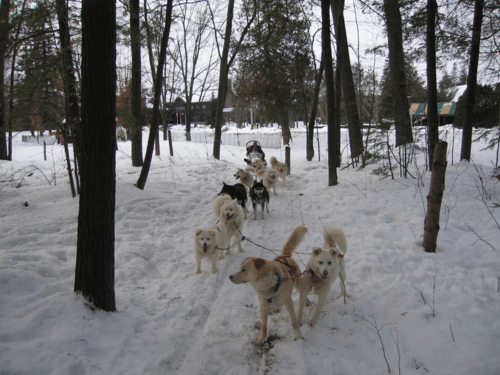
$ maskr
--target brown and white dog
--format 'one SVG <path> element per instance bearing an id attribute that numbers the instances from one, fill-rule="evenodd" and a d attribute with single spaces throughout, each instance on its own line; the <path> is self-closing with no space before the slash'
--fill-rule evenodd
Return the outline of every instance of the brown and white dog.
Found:
<path id="1" fill-rule="evenodd" d="M 283 184 L 285 187 L 286 183 L 286 179 L 288 171 L 288 168 L 286 164 L 278 161 L 273 155 L 270 159 L 270 162 L 273 169 L 277 170 L 278 174 L 278 177 L 282 179 L 283 180 Z"/>
<path id="2" fill-rule="evenodd" d="M 247 189 L 248 190 L 252 187 L 254 182 L 254 178 L 251 172 L 240 168 L 239 167 L 234 175 L 235 178 L 240 180 L 240 181 Z"/>
<path id="3" fill-rule="evenodd" d="M 344 232 L 341 228 L 330 227 L 324 229 L 324 243 L 323 247 L 314 247 L 311 258 L 306 266 L 306 270 L 303 275 L 300 293 L 298 312 L 299 323 L 302 319 L 304 307 L 307 305 L 307 296 L 312 290 L 314 294 L 319 295 L 317 306 L 311 319 L 308 325 L 313 326 L 317 323 L 319 315 L 325 303 L 329 290 L 339 275 L 341 278 L 340 283 L 343 296 L 347 296 L 344 283 L 346 279 L 344 256 L 347 251 L 347 245 Z"/>
<path id="4" fill-rule="evenodd" d="M 303 225 L 295 228 L 286 242 L 283 247 L 281 255 L 277 257 L 272 261 L 253 257 L 246 258 L 241 264 L 239 272 L 229 276 L 229 278 L 234 284 L 250 283 L 257 293 L 260 305 L 261 325 L 261 332 L 256 344 L 261 345 L 266 341 L 268 317 L 271 308 L 276 311 L 284 305 L 289 314 L 296 339 L 303 339 L 295 312 L 291 295 L 294 287 L 299 290 L 301 286 L 301 275 L 299 266 L 292 257 L 292 254 L 300 244 L 308 230 Z"/>

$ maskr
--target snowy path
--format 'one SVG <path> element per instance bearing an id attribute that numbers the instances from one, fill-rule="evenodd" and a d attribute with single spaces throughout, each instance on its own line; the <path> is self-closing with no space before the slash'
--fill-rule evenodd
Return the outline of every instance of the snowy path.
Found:
<path id="1" fill-rule="evenodd" d="M 478 172 L 467 162 L 448 167 L 437 254 L 425 254 L 421 247 L 424 213 L 430 173 L 423 176 L 423 186 L 412 179 L 381 180 L 369 171 L 339 170 L 339 185 L 328 189 L 326 160 L 304 161 L 303 137 L 297 136 L 292 148 L 292 174 L 271 198 L 270 213 L 264 221 L 253 221 L 252 209 L 243 229 L 245 253 L 233 253 L 219 263 L 218 273 L 211 274 L 209 264 L 202 262 L 202 274 L 194 274 L 193 230 L 216 223 L 211 206 L 224 181 L 233 185 L 235 168 L 243 165 L 244 149 L 233 146 L 222 147 L 221 161 L 210 159 L 211 145 L 174 143 L 175 157 L 155 157 L 145 190 L 134 188 L 141 169 L 130 166 L 130 144 L 121 144 L 117 157 L 117 181 L 115 261 L 115 290 L 118 313 L 106 313 L 89 309 L 82 298 L 73 294 L 78 202 L 71 197 L 63 172 L 58 175 L 58 185 L 49 187 L 41 175 L 33 175 L 19 188 L 8 186 L 0 194 L 0 374 L 74 375 L 91 374 L 121 375 L 296 374 L 388 374 L 384 351 L 392 373 L 413 374 L 498 375 L 500 368 L 500 300 L 498 292 L 500 232 L 481 201 L 474 180 Z M 273 259 L 295 226 L 306 225 L 310 231 L 294 256 L 303 269 L 313 246 L 322 245 L 322 225 L 336 224 L 345 228 L 349 250 L 346 260 L 348 299 L 339 299 L 339 283 L 334 284 L 316 327 L 302 326 L 305 340 L 295 341 L 286 310 L 270 317 L 267 350 L 254 346 L 258 333 L 259 310 L 256 294 L 250 285 L 233 285 L 228 278 L 248 255 Z M 41 160 L 38 146 L 20 145 L 35 160 Z M 282 150 L 266 150 L 266 155 L 283 160 Z M 49 175 L 54 161 L 48 160 L 43 170 Z M 305 308 L 305 321 L 311 316 L 312 308 Z M 483 162 L 485 171 L 491 170 L 487 157 Z M 294 292 L 293 299 L 296 307 L 299 295 Z M 485 240 L 480 242 L 471 227 Z M 499 210 L 492 211 L 498 222 Z M 490 204 L 499 202 L 494 194 Z M 487 188 L 494 193 L 495 185 Z M 493 250 L 485 241 L 498 248 Z"/>

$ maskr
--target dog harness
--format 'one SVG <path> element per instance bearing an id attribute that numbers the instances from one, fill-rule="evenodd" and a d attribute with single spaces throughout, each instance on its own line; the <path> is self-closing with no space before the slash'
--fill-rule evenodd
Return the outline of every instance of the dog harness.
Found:
<path id="1" fill-rule="evenodd" d="M 275 258 L 274 261 L 277 261 L 285 265 L 289 268 L 289 272 L 292 277 L 293 278 L 297 271 L 297 267 L 289 264 L 290 263 L 287 263 L 285 259 L 290 257 L 286 256 L 283 256 L 283 255 Z"/>

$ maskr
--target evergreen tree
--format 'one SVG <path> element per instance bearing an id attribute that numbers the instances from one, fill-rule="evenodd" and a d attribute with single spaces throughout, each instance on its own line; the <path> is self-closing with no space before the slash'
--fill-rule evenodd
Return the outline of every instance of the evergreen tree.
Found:
<path id="1" fill-rule="evenodd" d="M 310 22 L 304 15 L 302 5 L 299 0 L 291 0 L 284 2 L 280 0 L 261 1 L 258 11 L 257 20 L 249 31 L 249 41 L 242 46 L 239 61 L 241 70 L 245 75 L 244 79 L 250 83 L 251 91 L 247 94 L 257 99 L 259 107 L 259 113 L 269 121 L 278 121 L 282 127 L 284 143 L 288 143 L 291 138 L 289 127 L 289 111 L 294 100 L 300 97 L 300 86 L 306 79 L 308 73 L 311 69 L 311 60 L 309 32 Z"/>

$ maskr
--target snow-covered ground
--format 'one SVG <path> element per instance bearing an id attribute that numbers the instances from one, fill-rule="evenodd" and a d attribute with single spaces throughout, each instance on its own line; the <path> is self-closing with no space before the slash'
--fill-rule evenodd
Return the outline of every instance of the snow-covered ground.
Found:
<path id="1" fill-rule="evenodd" d="M 244 166 L 245 147 L 222 145 L 220 161 L 212 158 L 212 144 L 174 142 L 174 157 L 169 157 L 167 142 L 161 142 L 161 156 L 154 158 L 144 192 L 134 187 L 141 169 L 131 166 L 129 142 L 119 143 L 117 158 L 115 281 L 117 314 L 90 310 L 82 297 L 73 294 L 78 208 L 78 198 L 71 199 L 61 145 L 48 146 L 47 161 L 43 160 L 43 146 L 22 143 L 20 134 L 14 140 L 13 162 L 0 161 L 0 375 L 91 374 L 120 375 L 194 374 L 387 374 L 390 366 L 390 374 L 500 375 L 500 238 L 497 181 L 489 177 L 495 157 L 490 151 L 478 151 L 485 145 L 473 144 L 474 163 L 459 162 L 460 137 L 456 134 L 454 147 L 450 144 L 437 254 L 426 254 L 421 247 L 430 173 L 424 172 L 421 181 L 410 178 L 382 179 L 370 172 L 375 168 L 338 170 L 339 185 L 328 188 L 325 129 L 320 131 L 322 160 L 305 161 L 305 130 L 297 128 L 291 148 L 291 174 L 285 187 L 279 186 L 277 196 L 271 196 L 270 212 L 264 221 L 247 220 L 243 232 L 250 241 L 243 242 L 245 253 L 234 253 L 220 262 L 218 273 L 211 275 L 209 263 L 202 263 L 202 274 L 194 275 L 193 230 L 216 223 L 211 206 L 224 181 L 233 185 L 235 168 Z M 349 250 L 346 257 L 348 299 L 342 301 L 338 281 L 333 287 L 316 327 L 302 326 L 304 340 L 295 341 L 286 310 L 270 317 L 268 344 L 263 348 L 255 346 L 259 316 L 257 295 L 250 285 L 235 285 L 228 280 L 246 256 L 273 258 L 295 226 L 303 224 L 310 230 L 294 257 L 303 268 L 314 245 L 322 245 L 322 227 L 331 224 L 345 228 Z M 284 149 L 265 149 L 267 160 L 272 155 L 284 161 Z M 312 307 L 305 309 L 305 319 L 311 317 Z M 423 172 L 423 155 L 419 156 L 419 168 Z M 343 147 L 345 167 L 347 147 Z M 297 292 L 292 295 L 297 306 Z"/>

